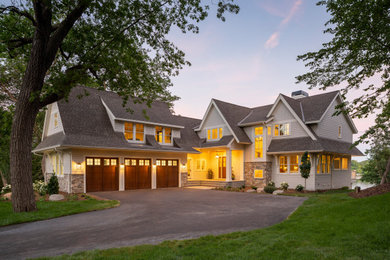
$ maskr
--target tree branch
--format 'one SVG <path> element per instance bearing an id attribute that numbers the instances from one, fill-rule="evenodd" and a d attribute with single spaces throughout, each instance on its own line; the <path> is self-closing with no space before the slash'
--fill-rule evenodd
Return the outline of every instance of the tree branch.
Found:
<path id="1" fill-rule="evenodd" d="M 33 40 L 32 38 L 19 38 L 17 39 L 12 39 L 7 42 L 6 42 L 8 46 L 8 49 L 11 50 L 21 47 L 25 45 L 30 44 L 34 41 Z"/>
<path id="2" fill-rule="evenodd" d="M 4 84 L 0 84 L 0 88 L 5 92 L 10 100 L 16 103 L 17 101 L 17 99 L 13 93 L 11 93 L 11 92 Z"/>
<path id="3" fill-rule="evenodd" d="M 8 6 L 6 7 L 1 7 L 0 9 L 0 13 L 3 13 L 7 11 L 17 14 L 20 16 L 21 16 L 25 17 L 31 21 L 34 26 L 38 25 L 37 24 L 37 23 L 32 15 L 26 11 L 23 11 L 14 6 Z"/>

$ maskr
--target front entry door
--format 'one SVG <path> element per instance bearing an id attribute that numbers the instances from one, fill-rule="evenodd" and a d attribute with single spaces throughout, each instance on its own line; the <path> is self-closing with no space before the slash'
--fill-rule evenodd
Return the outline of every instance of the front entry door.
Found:
<path id="1" fill-rule="evenodd" d="M 226 178 L 226 157 L 220 157 L 218 158 L 219 172 L 219 177 L 220 179 L 225 178 Z"/>

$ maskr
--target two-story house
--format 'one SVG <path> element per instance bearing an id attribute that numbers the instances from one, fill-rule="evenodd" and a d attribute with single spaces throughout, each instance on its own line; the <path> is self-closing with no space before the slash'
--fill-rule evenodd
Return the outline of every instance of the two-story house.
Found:
<path id="1" fill-rule="evenodd" d="M 251 108 L 236 105 L 212 99 L 202 120 L 174 115 L 165 103 L 157 101 L 153 102 L 151 107 L 130 101 L 124 106 L 121 98 L 115 93 L 77 86 L 72 91 L 67 101 L 63 100 L 49 105 L 46 114 L 42 141 L 32 152 L 43 154 L 45 169 L 45 178 L 53 174 L 58 176 L 61 190 L 67 192 L 82 192 L 139 189 L 149 189 L 195 185 L 220 186 L 255 186 L 262 187 L 272 180 L 278 187 L 283 180 L 293 187 L 305 183 L 299 172 L 300 158 L 305 151 L 309 152 L 312 166 L 310 177 L 307 181 L 307 189 L 312 190 L 338 188 L 351 185 L 351 156 L 363 155 L 357 148 L 351 147 L 353 134 L 357 133 L 356 127 L 350 117 L 345 114 L 334 116 L 335 108 L 342 100 L 338 91 L 311 96 L 302 91 L 293 92 L 291 97 L 280 94 L 273 104 Z"/>

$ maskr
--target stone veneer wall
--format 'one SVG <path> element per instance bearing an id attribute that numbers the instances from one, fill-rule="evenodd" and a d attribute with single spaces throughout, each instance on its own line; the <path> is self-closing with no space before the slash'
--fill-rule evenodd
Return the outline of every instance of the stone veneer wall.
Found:
<path id="1" fill-rule="evenodd" d="M 84 193 L 84 174 L 72 174 L 71 177 L 71 192 L 74 193 Z"/>
<path id="2" fill-rule="evenodd" d="M 68 192 L 68 188 L 67 188 L 69 184 L 69 175 L 67 174 L 62 175 L 64 176 L 57 176 L 59 185 L 59 191 L 66 192 Z M 47 185 L 50 179 L 53 174 L 54 173 L 46 173 L 44 176 L 44 180 Z"/>
<path id="3" fill-rule="evenodd" d="M 261 188 L 262 188 L 267 185 L 267 183 L 271 181 L 272 175 L 272 162 L 245 162 L 244 165 L 244 171 L 245 185 L 248 187 L 255 186 Z M 262 169 L 264 178 L 260 179 L 256 178 L 254 178 L 254 170 L 257 169 Z"/>
<path id="4" fill-rule="evenodd" d="M 181 187 L 183 187 L 187 186 L 188 180 L 188 173 L 186 172 L 181 172 Z"/>
<path id="5" fill-rule="evenodd" d="M 71 193 L 84 193 L 84 175 L 82 174 L 71 174 L 69 177 L 69 174 L 65 174 L 62 176 L 56 176 L 58 177 L 59 187 L 59 191 L 66 192 L 68 192 L 69 182 L 70 179 L 71 181 Z M 46 184 L 49 182 L 50 178 L 53 174 L 54 173 L 47 173 L 44 175 L 44 179 Z"/>

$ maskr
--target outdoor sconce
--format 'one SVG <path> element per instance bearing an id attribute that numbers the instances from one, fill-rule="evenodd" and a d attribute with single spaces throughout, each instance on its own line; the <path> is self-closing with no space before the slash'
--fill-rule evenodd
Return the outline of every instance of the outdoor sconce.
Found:
<path id="1" fill-rule="evenodd" d="M 120 164 L 120 168 L 124 168 L 124 164 L 122 164 L 124 163 Z"/>
<path id="2" fill-rule="evenodd" d="M 76 169 L 79 170 L 81 169 L 81 163 L 76 163 Z"/>

